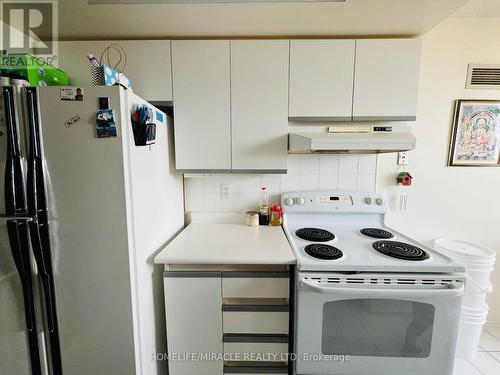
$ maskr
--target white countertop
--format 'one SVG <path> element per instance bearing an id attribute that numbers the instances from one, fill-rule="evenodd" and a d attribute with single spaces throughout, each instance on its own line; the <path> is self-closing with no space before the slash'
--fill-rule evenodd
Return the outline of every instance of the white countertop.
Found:
<path id="1" fill-rule="evenodd" d="M 247 264 L 251 265 L 264 264 L 295 264 L 296 259 L 285 235 L 281 227 L 263 226 L 251 227 L 240 224 L 191 223 L 156 256 L 154 262 L 160 264 Z"/>

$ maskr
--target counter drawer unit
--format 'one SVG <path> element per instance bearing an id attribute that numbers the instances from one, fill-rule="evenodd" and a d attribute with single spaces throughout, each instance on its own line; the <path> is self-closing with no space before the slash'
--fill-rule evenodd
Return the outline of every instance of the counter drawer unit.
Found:
<path id="1" fill-rule="evenodd" d="M 222 309 L 223 313 L 223 333 L 262 334 L 288 334 L 289 322 L 289 310 L 288 305 L 223 305 Z"/>
<path id="2" fill-rule="evenodd" d="M 289 272 L 222 272 L 222 298 L 289 298 Z"/>
<path id="3" fill-rule="evenodd" d="M 285 362 L 289 359 L 287 357 L 288 349 L 288 335 L 279 335 L 263 334 L 259 335 L 243 334 L 224 334 L 223 338 L 225 354 L 230 354 L 234 357 L 246 361 L 252 361 Z"/>

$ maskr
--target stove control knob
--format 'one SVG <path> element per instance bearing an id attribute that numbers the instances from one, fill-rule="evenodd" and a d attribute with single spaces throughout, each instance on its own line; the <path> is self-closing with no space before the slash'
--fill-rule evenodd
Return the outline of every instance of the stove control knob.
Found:
<path id="1" fill-rule="evenodd" d="M 284 202 L 286 206 L 290 206 L 294 205 L 294 199 L 290 197 L 286 197 L 284 201 Z"/>
<path id="2" fill-rule="evenodd" d="M 376 204 L 380 206 L 384 205 L 385 204 L 385 200 L 382 198 L 377 198 L 376 200 Z"/>
<path id="3" fill-rule="evenodd" d="M 373 204 L 373 198 L 371 197 L 367 197 L 364 199 L 366 204 L 370 205 Z"/>
<path id="4" fill-rule="evenodd" d="M 303 205 L 307 202 L 306 201 L 304 197 L 295 197 L 294 200 L 295 204 L 299 205 Z"/>

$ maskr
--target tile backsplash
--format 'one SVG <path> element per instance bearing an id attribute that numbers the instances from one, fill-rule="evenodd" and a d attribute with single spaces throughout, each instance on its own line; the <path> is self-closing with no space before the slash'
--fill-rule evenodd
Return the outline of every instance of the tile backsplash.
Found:
<path id="1" fill-rule="evenodd" d="M 256 209 L 259 203 L 261 187 L 266 187 L 268 192 L 271 203 L 279 203 L 281 193 L 289 191 L 334 190 L 347 190 L 374 191 L 376 184 L 377 155 L 368 154 L 357 155 L 353 154 L 337 155 L 306 155 L 288 155 L 288 173 L 283 175 L 225 174 L 186 175 L 184 179 L 185 186 L 186 212 L 238 212 Z M 224 184 L 231 184 L 231 197 L 222 199 L 221 189 Z"/>

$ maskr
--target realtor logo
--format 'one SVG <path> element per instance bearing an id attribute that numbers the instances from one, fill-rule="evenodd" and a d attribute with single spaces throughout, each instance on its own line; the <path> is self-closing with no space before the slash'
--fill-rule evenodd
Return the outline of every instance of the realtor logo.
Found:
<path id="1" fill-rule="evenodd" d="M 18 0 L 16 1 L 1 1 L 2 39 L 2 45 L 0 49 L 12 53 L 30 53 L 38 55 L 56 55 L 57 27 L 57 3 L 53 1 L 30 1 Z"/>

